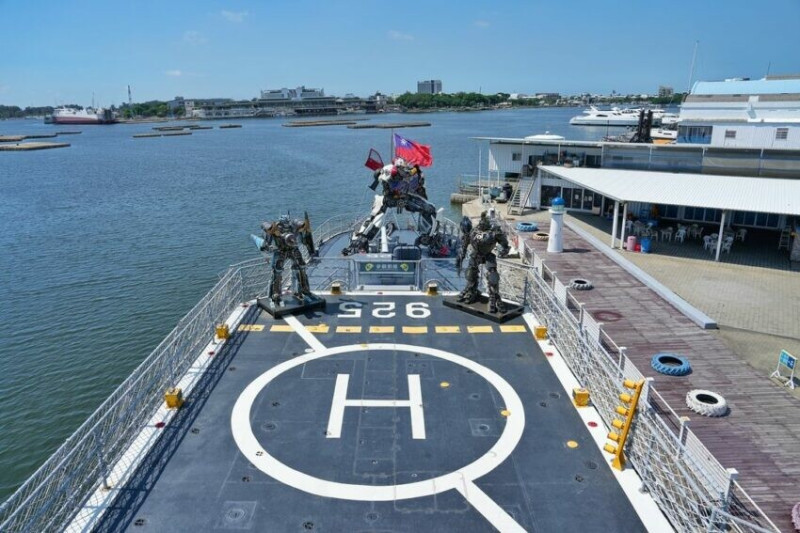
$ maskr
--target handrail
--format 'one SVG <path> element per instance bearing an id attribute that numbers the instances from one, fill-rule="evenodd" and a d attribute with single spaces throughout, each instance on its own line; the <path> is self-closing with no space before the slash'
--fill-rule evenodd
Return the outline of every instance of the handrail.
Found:
<path id="1" fill-rule="evenodd" d="M 240 303 L 257 297 L 271 272 L 263 259 L 257 258 L 233 265 L 122 384 L 0 508 L 0 531 L 39 531 L 63 529 L 103 480 L 104 465 L 117 464 L 144 421 L 163 403 L 163 391 L 187 371 L 202 346 L 213 338 L 213 325 L 225 319 Z M 639 473 L 643 483 L 673 525 L 680 530 L 696 530 L 699 526 L 708 531 L 730 529 L 742 532 L 778 531 L 773 523 L 688 428 L 675 422 L 676 415 L 650 382 L 640 406 L 641 410 L 625 449 L 630 463 Z M 594 339 L 585 327 L 590 317 L 582 314 L 566 291 L 559 296 L 555 288 L 564 286 L 531 249 L 525 252 L 530 263 L 540 265 L 542 271 L 505 260 L 497 261 L 502 275 L 500 289 L 502 297 L 525 303 L 548 330 L 549 336 L 580 383 L 592 389 L 595 406 L 608 427 L 622 378 L 643 376 L 622 350 L 600 327 L 600 338 Z M 326 220 L 317 230 L 317 238 L 321 244 L 334 235 L 353 228 L 358 220 L 347 214 Z M 421 273 L 440 273 L 447 261 L 431 259 L 419 261 Z M 352 260 L 336 259 L 347 264 L 348 280 L 354 268 Z M 446 231 L 457 231 L 455 223 L 444 218 Z M 451 274 L 440 276 L 446 287 L 452 281 Z M 604 343 L 616 348 L 617 354 L 609 353 Z"/>

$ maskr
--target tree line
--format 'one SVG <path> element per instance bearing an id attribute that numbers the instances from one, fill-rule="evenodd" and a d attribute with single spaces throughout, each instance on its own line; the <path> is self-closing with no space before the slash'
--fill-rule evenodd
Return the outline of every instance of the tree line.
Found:
<path id="1" fill-rule="evenodd" d="M 443 93 L 437 94 L 419 94 L 407 92 L 395 98 L 394 102 L 406 108 L 415 109 L 450 108 L 467 107 L 490 106 L 496 105 L 507 100 L 510 95 L 505 93 L 500 93 L 488 95 L 473 92 L 469 93 L 462 92 L 450 94 Z"/>
<path id="2" fill-rule="evenodd" d="M 42 107 L 25 107 L 24 109 L 17 106 L 10 106 L 0 105 L 0 119 L 21 118 L 32 116 L 37 116 L 50 115 L 53 111 L 53 107 L 48 106 Z"/>

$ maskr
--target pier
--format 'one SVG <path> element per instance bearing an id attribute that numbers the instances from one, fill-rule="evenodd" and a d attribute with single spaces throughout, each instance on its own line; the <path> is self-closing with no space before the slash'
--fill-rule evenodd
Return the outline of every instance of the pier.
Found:
<path id="1" fill-rule="evenodd" d="M 353 119 L 348 119 L 346 120 L 319 120 L 297 121 L 292 121 L 282 124 L 283 127 L 308 127 L 331 126 L 344 125 L 348 126 L 357 124 L 357 120 Z M 365 119 L 357 119 L 360 120 L 367 120 Z"/>
<path id="2" fill-rule="evenodd" d="M 396 129 L 400 128 L 423 127 L 427 127 L 431 126 L 431 122 L 399 122 L 395 123 L 378 123 L 356 124 L 346 126 L 350 129 L 368 129 L 372 128 L 381 129 Z"/>
<path id="3" fill-rule="evenodd" d="M 25 143 L 4 144 L 0 144 L 0 151 L 31 151 L 48 149 L 70 147 L 69 143 L 38 142 L 23 142 Z"/>

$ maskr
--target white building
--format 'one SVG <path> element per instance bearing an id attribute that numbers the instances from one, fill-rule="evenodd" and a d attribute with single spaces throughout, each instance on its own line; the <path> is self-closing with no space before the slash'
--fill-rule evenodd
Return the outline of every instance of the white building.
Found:
<path id="1" fill-rule="evenodd" d="M 758 80 L 734 79 L 717 82 L 696 82 L 680 109 L 678 143 L 745 148 L 777 148 L 800 149 L 800 75 L 792 76 L 773 76 Z"/>

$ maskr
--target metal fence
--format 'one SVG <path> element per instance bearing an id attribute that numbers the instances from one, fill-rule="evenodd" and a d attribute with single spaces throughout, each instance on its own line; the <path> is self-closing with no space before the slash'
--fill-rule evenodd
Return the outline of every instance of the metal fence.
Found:
<path id="1" fill-rule="evenodd" d="M 98 487 L 116 483 L 111 473 L 125 460 L 124 454 L 144 425 L 162 404 L 164 391 L 186 373 L 202 348 L 213 338 L 215 324 L 224 321 L 238 305 L 263 293 L 269 282 L 270 268 L 262 258 L 232 266 L 200 302 L 178 324 L 131 375 L 35 473 L 0 507 L 0 532 L 37 532 L 63 529 Z M 626 449 L 628 460 L 670 521 L 679 530 L 763 532 L 777 530 L 733 478 L 680 420 L 650 384 L 640 400 L 640 411 Z M 545 326 L 578 380 L 592 390 L 593 401 L 609 426 L 623 378 L 641 379 L 642 374 L 570 295 L 530 250 L 528 259 L 535 269 L 501 260 L 501 294 L 505 298 L 526 303 Z M 424 260 L 420 262 L 421 281 L 439 280 L 443 289 L 452 289 L 452 261 Z M 339 233 L 352 229 L 359 222 L 352 216 L 340 216 L 325 222 L 316 231 L 320 243 Z M 328 275 L 315 281 L 318 290 L 338 276 L 352 280 L 353 261 L 335 259 L 340 263 L 330 268 Z"/>
<path id="2" fill-rule="evenodd" d="M 657 392 L 652 380 L 647 380 L 639 405 L 639 411 L 628 439 L 625 451 L 628 462 L 641 477 L 644 490 L 648 491 L 675 528 L 680 531 L 710 531 L 771 532 L 779 530 L 738 484 L 732 471 L 725 469 Z M 608 429 L 613 419 L 624 379 L 641 380 L 643 375 L 625 354 L 625 349 L 617 345 L 570 294 L 558 279 L 532 250 L 526 250 L 526 260 L 533 268 L 500 260 L 501 293 L 504 298 L 524 301 L 540 322 L 547 327 L 550 340 L 558 349 L 581 385 L 591 390 L 593 402 Z"/>

